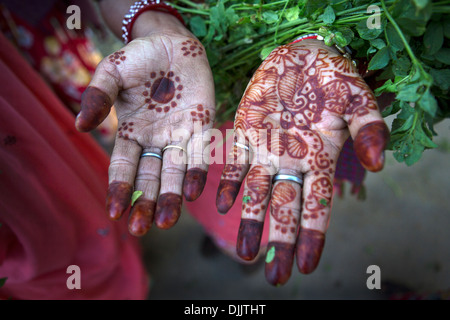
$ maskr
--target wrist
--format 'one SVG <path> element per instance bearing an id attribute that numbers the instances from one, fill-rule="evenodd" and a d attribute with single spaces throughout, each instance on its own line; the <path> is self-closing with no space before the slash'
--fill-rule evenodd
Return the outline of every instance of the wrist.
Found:
<path id="1" fill-rule="evenodd" d="M 184 26 L 178 18 L 168 13 L 152 10 L 144 12 L 137 17 L 131 30 L 131 39 L 148 36 L 152 34 L 156 34 L 167 33 L 185 35 L 185 36 L 194 37 L 190 31 Z"/>

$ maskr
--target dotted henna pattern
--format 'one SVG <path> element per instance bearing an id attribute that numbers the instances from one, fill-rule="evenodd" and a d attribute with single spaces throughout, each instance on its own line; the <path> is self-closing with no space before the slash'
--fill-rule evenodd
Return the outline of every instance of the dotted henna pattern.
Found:
<path id="1" fill-rule="evenodd" d="M 202 104 L 198 104 L 196 108 L 197 111 L 191 111 L 191 114 L 193 121 L 200 121 L 202 125 L 209 124 L 211 121 L 211 115 L 209 110 L 205 109 L 203 105 Z"/>
<path id="2" fill-rule="evenodd" d="M 161 71 L 159 73 L 153 72 L 150 73 L 150 80 L 145 83 L 145 91 L 141 92 L 145 99 L 145 103 L 148 103 L 148 109 L 161 113 L 162 112 L 167 113 L 173 108 L 177 107 L 178 103 L 182 96 L 181 93 L 183 86 L 180 82 L 180 78 L 171 71 L 167 72 Z"/>
<path id="3" fill-rule="evenodd" d="M 130 138 L 130 134 L 133 133 L 134 129 L 134 127 L 133 129 L 134 123 L 132 122 L 122 122 L 120 127 L 118 129 L 118 137 L 123 139 L 127 140 Z"/>
<path id="4" fill-rule="evenodd" d="M 187 40 L 181 44 L 184 46 L 181 49 L 182 52 L 183 50 L 183 56 L 190 56 L 194 57 L 203 55 L 204 51 L 203 47 L 198 41 L 194 40 Z"/>
<path id="5" fill-rule="evenodd" d="M 118 51 L 108 56 L 108 58 L 110 62 L 115 64 L 118 65 L 122 62 L 126 60 L 126 56 L 124 55 L 124 51 Z"/>

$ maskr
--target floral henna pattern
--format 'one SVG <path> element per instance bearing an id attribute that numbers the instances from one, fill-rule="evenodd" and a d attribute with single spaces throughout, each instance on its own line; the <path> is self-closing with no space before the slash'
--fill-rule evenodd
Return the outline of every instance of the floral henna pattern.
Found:
<path id="1" fill-rule="evenodd" d="M 126 60 L 126 56 L 123 54 L 126 52 L 122 51 L 118 51 L 108 56 L 108 58 L 110 62 L 115 64 L 118 65 L 122 62 Z"/>
<path id="2" fill-rule="evenodd" d="M 187 40 L 183 42 L 182 41 L 183 48 L 182 46 L 181 51 L 183 51 L 183 56 L 190 56 L 194 57 L 203 55 L 204 51 L 203 47 L 198 41 L 194 40 Z"/>
<path id="3" fill-rule="evenodd" d="M 256 219 L 262 220 L 262 218 L 258 218 L 263 215 L 266 209 L 266 205 L 262 203 L 268 196 L 270 191 L 271 183 L 271 177 L 268 171 L 262 166 L 259 165 L 252 168 L 249 172 L 247 176 L 247 183 L 246 181 L 247 188 L 246 192 L 243 198 L 243 213 L 245 213 L 246 217 Z"/>
<path id="4" fill-rule="evenodd" d="M 315 158 L 318 166 L 323 169 L 329 165 L 323 152 L 322 138 L 312 129 L 315 125 L 321 122 L 325 113 L 330 113 L 336 116 L 350 115 L 349 123 L 354 117 L 362 116 L 368 114 L 370 109 L 376 110 L 377 106 L 373 95 L 359 76 L 354 71 L 350 61 L 342 57 L 329 56 L 329 52 L 323 48 L 315 51 L 302 47 L 290 46 L 281 46 L 271 53 L 252 79 L 248 86 L 240 105 L 235 122 L 236 127 L 248 132 L 263 129 L 274 129 L 278 131 L 276 135 L 272 134 L 272 130 L 267 133 L 267 138 L 263 139 L 249 133 L 253 145 L 259 146 L 265 144 L 273 154 L 281 156 L 287 153 L 291 158 L 302 159 L 309 155 Z M 312 144 L 307 141 L 305 135 L 316 141 Z M 308 146 L 312 146 L 312 150 L 308 150 Z"/>
<path id="5" fill-rule="evenodd" d="M 280 231 L 283 235 L 289 233 L 295 235 L 297 231 L 297 227 L 298 219 L 295 212 L 289 208 L 289 204 L 293 203 L 297 196 L 297 193 L 293 186 L 287 183 L 281 182 L 274 187 L 271 203 L 271 215 L 274 220 L 271 220 L 275 223 L 274 230 Z"/>
<path id="6" fill-rule="evenodd" d="M 258 154 L 267 150 L 272 164 L 280 170 L 289 169 L 305 173 L 304 191 L 295 184 L 280 181 L 273 186 L 270 205 L 270 228 L 268 248 L 266 259 L 266 280 L 275 285 L 285 283 L 290 275 L 295 246 L 297 249 L 297 264 L 301 272 L 310 273 L 316 268 L 324 243 L 324 235 L 331 206 L 334 173 L 336 165 L 335 160 L 340 149 L 349 133 L 347 127 L 351 130 L 376 115 L 378 109 L 374 95 L 349 60 L 343 57 L 336 51 L 323 45 L 305 41 L 294 45 L 280 46 L 272 52 L 256 71 L 249 83 L 236 113 L 235 130 L 248 139 L 250 148 Z M 238 255 L 247 260 L 252 259 L 258 253 L 261 226 L 259 215 L 252 213 L 256 203 L 260 200 L 258 192 L 251 187 L 252 173 L 248 173 L 248 200 L 244 199 L 242 217 L 238 238 Z M 382 159 L 378 155 L 386 144 L 382 141 L 388 134 L 383 122 L 379 121 L 366 126 L 359 130 L 355 140 L 362 154 L 357 156 L 369 168 L 380 168 Z M 230 172 L 224 170 L 223 180 Z M 358 118 L 355 126 L 350 125 Z M 380 158 L 378 162 L 369 159 Z M 302 220 L 300 229 L 300 216 Z"/>
<path id="7" fill-rule="evenodd" d="M 173 108 L 177 107 L 182 96 L 181 91 L 183 90 L 183 86 L 180 82 L 180 77 L 175 76 L 174 72 L 170 71 L 168 72 L 160 71 L 159 73 L 153 72 L 150 73 L 150 80 L 144 83 L 146 89 L 142 93 L 145 99 L 145 101 L 149 110 L 154 110 L 159 113 L 163 112 L 167 113 Z"/>

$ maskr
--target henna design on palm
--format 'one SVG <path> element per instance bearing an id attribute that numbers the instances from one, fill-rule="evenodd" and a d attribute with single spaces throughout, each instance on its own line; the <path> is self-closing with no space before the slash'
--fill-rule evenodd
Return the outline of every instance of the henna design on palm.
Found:
<path id="1" fill-rule="evenodd" d="M 238 136 L 247 139 L 252 150 L 268 150 L 269 160 L 275 168 L 275 172 L 304 175 L 303 190 L 293 182 L 276 182 L 270 195 L 251 188 L 255 165 L 248 173 L 245 194 L 251 192 L 252 200 L 244 204 L 237 246 L 238 255 L 247 260 L 252 260 L 260 249 L 256 239 L 261 239 L 263 218 L 249 215 L 258 199 L 263 203 L 271 203 L 269 242 L 268 248 L 275 247 L 275 260 L 266 263 L 266 279 L 273 284 L 282 284 L 289 278 L 294 252 L 297 246 L 297 264 L 301 272 L 309 273 L 317 266 L 324 242 L 324 235 L 328 222 L 332 198 L 332 185 L 338 154 L 350 133 L 355 139 L 355 148 L 359 148 L 358 157 L 367 169 L 378 172 L 383 166 L 383 150 L 387 142 L 388 131 L 379 112 L 374 95 L 356 71 L 350 61 L 334 50 L 315 40 L 306 40 L 294 45 L 280 46 L 272 52 L 256 71 L 247 87 L 236 114 L 235 129 Z M 228 177 L 225 169 L 218 192 L 217 206 L 223 210 L 231 207 L 242 181 L 238 177 L 244 177 L 249 166 L 243 165 L 234 177 Z M 221 185 L 228 185 L 227 198 L 221 190 Z M 228 158 L 236 156 L 231 153 Z"/>
<path id="2" fill-rule="evenodd" d="M 151 35 L 131 41 L 126 47 L 110 55 L 100 63 L 89 86 L 83 95 L 81 113 L 77 116 L 76 127 L 81 131 L 90 131 L 102 122 L 109 112 L 113 102 L 117 113 L 119 127 L 109 169 L 109 185 L 106 204 L 109 217 L 114 220 L 118 219 L 130 208 L 128 223 L 130 233 L 137 236 L 142 236 L 148 231 L 154 222 L 160 228 L 169 228 L 176 223 L 180 215 L 183 193 L 188 201 L 192 201 L 199 197 L 206 183 L 207 166 L 206 162 L 196 163 L 194 151 L 187 149 L 189 145 L 205 145 L 203 134 L 212 126 L 215 117 L 213 78 L 203 47 L 197 40 L 185 34 L 151 34 Z M 131 196 L 134 190 L 143 191 L 142 195 L 130 209 Z M 145 152 L 160 154 L 162 159 L 151 157 L 140 157 Z M 186 152 L 169 148 L 163 152 L 164 148 L 172 144 L 183 148 Z M 199 128 L 197 133 L 194 128 Z"/>

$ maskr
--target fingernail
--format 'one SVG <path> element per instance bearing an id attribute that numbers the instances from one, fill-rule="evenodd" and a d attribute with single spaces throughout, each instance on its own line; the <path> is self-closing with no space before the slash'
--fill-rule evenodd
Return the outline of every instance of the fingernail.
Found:
<path id="1" fill-rule="evenodd" d="M 128 208 L 130 204 L 132 191 L 133 187 L 127 182 L 114 181 L 110 183 L 108 188 L 106 202 L 106 209 L 111 220 L 118 220 Z"/>
<path id="2" fill-rule="evenodd" d="M 108 95 L 99 89 L 95 87 L 90 86 L 83 92 L 81 100 L 81 104 L 82 112 L 80 112 L 76 119 L 75 125 L 77 129 L 82 132 L 90 131 L 96 128 L 106 117 L 109 113 L 112 105 L 112 103 Z"/>
<path id="3" fill-rule="evenodd" d="M 160 194 L 157 204 L 155 215 L 155 223 L 158 228 L 164 229 L 168 229 L 174 225 L 178 220 L 180 216 L 181 212 L 182 199 L 181 195 L 170 193 Z"/>
<path id="4" fill-rule="evenodd" d="M 231 207 L 232 207 L 239 192 L 240 187 L 242 182 L 237 181 L 225 180 L 221 180 L 218 189 L 216 200 L 216 206 L 220 214 L 224 214 L 228 212 Z"/>
<path id="5" fill-rule="evenodd" d="M 258 255 L 260 247 L 260 243 L 263 230 L 263 222 L 251 219 L 241 219 L 238 235 L 237 246 L 237 252 L 238 256 L 245 260 L 249 261 L 254 259 Z"/>
<path id="6" fill-rule="evenodd" d="M 294 244 L 285 243 L 279 242 L 269 242 L 268 249 L 266 254 L 265 275 L 267 281 L 271 284 L 275 286 L 282 285 L 286 283 L 290 277 L 292 269 L 293 260 L 295 247 Z"/>
<path id="7" fill-rule="evenodd" d="M 154 201 L 143 199 L 138 199 L 135 203 L 131 210 L 130 216 L 128 224 L 128 228 L 130 233 L 135 236 L 142 236 L 148 232 L 152 225 L 156 204 Z"/>
<path id="8" fill-rule="evenodd" d="M 207 175 L 206 171 L 198 168 L 194 168 L 188 170 L 185 177 L 183 185 L 183 193 L 187 201 L 193 201 L 197 199 L 201 194 L 203 190 L 206 183 Z"/>
<path id="9" fill-rule="evenodd" d="M 390 135 L 389 130 L 383 121 L 375 121 L 364 126 L 359 130 L 354 142 L 354 150 L 363 167 L 370 171 L 375 172 L 380 171 L 384 165 L 384 150 L 389 140 Z"/>
<path id="10" fill-rule="evenodd" d="M 296 251 L 297 264 L 299 271 L 304 274 L 308 274 L 314 271 L 318 265 L 321 256 L 325 241 L 325 236 L 323 232 L 316 230 L 304 228 L 300 228 L 297 243 L 297 253 Z"/>

